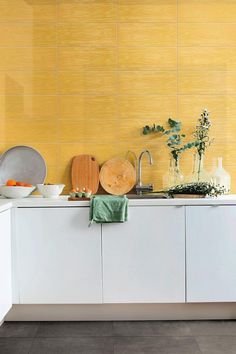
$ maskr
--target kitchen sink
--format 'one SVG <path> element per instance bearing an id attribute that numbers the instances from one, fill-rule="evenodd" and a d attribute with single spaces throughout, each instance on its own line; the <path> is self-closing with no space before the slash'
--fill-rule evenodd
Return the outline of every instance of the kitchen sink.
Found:
<path id="1" fill-rule="evenodd" d="M 125 196 L 129 199 L 166 199 L 168 198 L 167 195 L 163 194 L 158 194 L 152 193 L 148 194 L 145 193 L 140 195 L 134 194 L 128 194 Z"/>

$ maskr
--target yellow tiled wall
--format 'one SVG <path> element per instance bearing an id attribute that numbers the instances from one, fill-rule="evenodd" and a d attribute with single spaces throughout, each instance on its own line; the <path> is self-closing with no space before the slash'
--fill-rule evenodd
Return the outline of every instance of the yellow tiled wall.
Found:
<path id="1" fill-rule="evenodd" d="M 0 0 L 0 147 L 1 151 L 11 146 L 23 144 L 35 147 L 42 153 L 48 163 L 48 174 L 47 181 L 52 183 L 65 182 L 70 189 L 70 162 L 74 155 L 84 153 L 94 154 L 100 163 L 116 155 L 125 156 L 127 150 L 132 150 L 137 154 L 144 148 L 149 148 L 154 155 L 155 167 L 144 166 L 144 180 L 155 182 L 155 188 L 161 187 L 161 179 L 168 166 L 169 155 L 163 140 L 154 136 L 141 136 L 141 126 L 154 122 L 164 123 L 169 116 L 182 120 L 186 133 L 191 134 L 202 109 L 206 107 L 210 110 L 213 124 L 212 136 L 216 139 L 207 154 L 207 164 L 210 170 L 213 157 L 223 156 L 225 166 L 232 176 L 232 191 L 236 193 L 236 151 L 234 143 L 236 136 L 236 1 L 228 0 L 50 0 Z M 192 165 L 192 153 L 187 152 L 182 159 L 182 170 L 188 175 Z"/>

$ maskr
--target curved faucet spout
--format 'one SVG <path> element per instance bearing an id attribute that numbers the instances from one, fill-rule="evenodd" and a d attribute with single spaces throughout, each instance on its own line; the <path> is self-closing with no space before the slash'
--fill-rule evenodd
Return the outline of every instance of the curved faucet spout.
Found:
<path id="1" fill-rule="evenodd" d="M 152 183 L 144 186 L 142 183 L 142 158 L 144 154 L 147 154 L 149 159 L 149 164 L 152 165 L 153 165 L 153 159 L 151 154 L 149 150 L 145 149 L 140 154 L 138 160 L 138 167 L 137 171 L 138 175 L 137 176 L 137 181 L 136 190 L 138 194 L 140 194 L 144 191 L 152 191 L 153 189 Z"/>

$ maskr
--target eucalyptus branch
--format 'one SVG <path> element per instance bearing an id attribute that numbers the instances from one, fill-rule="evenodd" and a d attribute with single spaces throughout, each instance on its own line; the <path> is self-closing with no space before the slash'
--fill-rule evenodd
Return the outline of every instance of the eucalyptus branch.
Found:
<path id="1" fill-rule="evenodd" d="M 191 142 L 184 144 L 183 143 L 183 139 L 185 138 L 185 134 L 181 134 L 182 124 L 180 121 L 176 121 L 169 117 L 168 121 L 169 129 L 165 129 L 163 126 L 154 124 L 151 126 L 147 125 L 143 127 L 143 135 L 147 135 L 151 133 L 159 133 L 162 135 L 167 135 L 168 137 L 167 141 L 166 142 L 167 147 L 169 148 L 176 165 L 177 166 L 179 158 L 183 152 L 194 147 L 196 147 L 196 141 Z"/>

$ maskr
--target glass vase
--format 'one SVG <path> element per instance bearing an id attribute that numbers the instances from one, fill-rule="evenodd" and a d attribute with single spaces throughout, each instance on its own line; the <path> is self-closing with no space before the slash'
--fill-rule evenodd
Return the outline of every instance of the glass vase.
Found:
<path id="1" fill-rule="evenodd" d="M 200 156 L 197 152 L 194 156 L 194 164 L 193 171 L 189 179 L 189 182 L 211 182 L 212 178 L 210 173 L 204 168 L 204 155 L 202 155 Z"/>
<path id="2" fill-rule="evenodd" d="M 176 160 L 171 157 L 170 160 L 169 168 L 167 172 L 163 177 L 163 187 L 164 189 L 168 189 L 172 187 L 183 183 L 184 181 L 184 175 L 181 173 L 179 163 L 179 159 Z"/>

